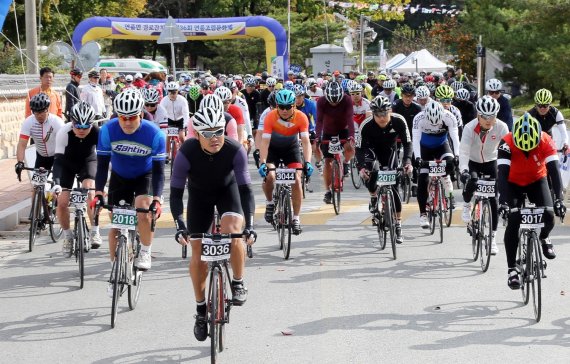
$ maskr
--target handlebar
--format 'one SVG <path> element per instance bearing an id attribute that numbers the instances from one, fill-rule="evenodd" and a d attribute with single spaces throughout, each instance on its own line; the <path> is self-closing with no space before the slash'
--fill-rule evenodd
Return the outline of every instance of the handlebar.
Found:
<path id="1" fill-rule="evenodd" d="M 95 209 L 95 226 L 99 226 L 99 210 L 102 208 L 107 210 L 111 212 L 113 211 L 113 208 L 123 208 L 132 207 L 129 205 L 120 206 L 108 205 L 98 205 Z M 151 213 L 151 232 L 155 232 L 156 217 L 156 213 L 155 211 L 144 208 L 135 208 L 136 213 Z"/>
<path id="2" fill-rule="evenodd" d="M 210 238 L 214 240 L 218 240 L 227 238 L 234 239 L 243 238 L 241 239 L 246 239 L 247 237 L 245 234 L 241 233 L 214 234 L 211 233 L 194 233 L 192 234 L 188 234 L 188 238 L 193 239 L 197 239 Z M 253 258 L 253 253 L 251 245 L 247 244 L 247 254 L 248 258 Z"/>
<path id="3" fill-rule="evenodd" d="M 51 169 L 46 169 L 42 167 L 36 168 L 26 167 L 22 167 L 22 168 L 19 174 L 18 172 L 17 175 L 18 179 L 21 183 L 21 171 L 25 170 L 32 171 L 47 171 L 49 176 L 49 173 L 51 173 Z"/>

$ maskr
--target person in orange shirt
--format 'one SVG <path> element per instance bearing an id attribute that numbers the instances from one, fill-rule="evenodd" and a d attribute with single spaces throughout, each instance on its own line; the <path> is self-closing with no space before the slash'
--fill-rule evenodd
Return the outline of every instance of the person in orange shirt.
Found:
<path id="1" fill-rule="evenodd" d="M 40 93 L 44 93 L 48 95 L 50 99 L 49 113 L 54 114 L 61 118 L 63 117 L 63 113 L 61 97 L 52 87 L 54 80 L 54 73 L 50 67 L 44 67 L 40 69 L 40 86 L 31 89 L 28 93 L 28 102 L 26 102 L 25 113 L 26 118 L 33 114 L 30 108 L 29 103 L 32 97 Z"/>

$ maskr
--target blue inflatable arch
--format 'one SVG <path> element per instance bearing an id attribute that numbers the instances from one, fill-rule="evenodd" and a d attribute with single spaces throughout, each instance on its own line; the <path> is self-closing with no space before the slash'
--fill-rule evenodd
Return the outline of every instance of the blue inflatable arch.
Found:
<path id="1" fill-rule="evenodd" d="M 249 17 L 241 17 L 202 19 L 176 19 L 176 23 L 188 40 L 203 40 L 238 39 L 252 37 L 260 38 L 265 41 L 266 53 L 266 61 L 269 73 L 275 76 L 284 77 L 288 67 L 288 60 L 287 37 L 286 32 L 282 25 L 274 19 L 266 16 L 251 16 Z M 148 40 L 157 40 L 167 19 L 144 18 L 91 17 L 78 24 L 73 33 L 72 39 L 74 48 L 79 51 L 86 42 L 100 38 L 113 39 Z"/>

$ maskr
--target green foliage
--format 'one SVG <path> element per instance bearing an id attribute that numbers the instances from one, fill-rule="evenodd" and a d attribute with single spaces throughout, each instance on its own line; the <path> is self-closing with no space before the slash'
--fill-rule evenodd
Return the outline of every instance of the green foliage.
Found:
<path id="1" fill-rule="evenodd" d="M 0 52 L 0 74 L 19 74 L 26 73 L 26 57 L 23 58 L 23 62 L 24 68 L 22 68 L 22 61 L 20 53 L 13 47 L 6 47 L 4 51 Z M 49 67 L 56 71 L 67 72 L 67 70 L 58 70 L 62 60 L 56 57 L 51 57 L 44 53 L 39 53 L 39 67 Z"/>

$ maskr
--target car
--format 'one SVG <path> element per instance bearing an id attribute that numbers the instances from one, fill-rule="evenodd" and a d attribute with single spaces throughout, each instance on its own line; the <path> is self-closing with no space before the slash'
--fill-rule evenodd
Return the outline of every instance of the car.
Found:
<path id="1" fill-rule="evenodd" d="M 168 73 L 167 68 L 160 63 L 152 60 L 132 58 L 127 58 L 123 59 L 102 59 L 98 61 L 94 68 L 97 70 L 104 68 L 109 72 L 115 74 L 123 74 L 125 75 L 130 74 L 134 76 L 137 73 L 141 73 L 143 77 L 152 72 L 161 72 Z"/>

